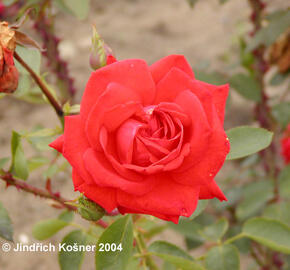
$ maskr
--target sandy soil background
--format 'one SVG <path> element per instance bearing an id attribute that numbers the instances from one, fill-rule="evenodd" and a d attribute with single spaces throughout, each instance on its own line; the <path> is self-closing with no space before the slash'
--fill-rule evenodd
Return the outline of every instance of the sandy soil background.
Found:
<path id="1" fill-rule="evenodd" d="M 78 89 L 77 100 L 79 100 L 91 71 L 88 64 L 89 51 L 91 39 L 91 23 L 96 24 L 98 30 L 105 40 L 113 49 L 119 59 L 132 58 L 142 58 L 151 63 L 168 54 L 184 54 L 188 60 L 193 66 L 197 66 L 205 60 L 211 60 L 211 69 L 222 69 L 226 66 L 221 59 L 225 52 L 234 53 L 233 41 L 237 31 L 243 31 L 250 27 L 246 22 L 249 15 L 247 1 L 230 0 L 226 5 L 219 5 L 217 0 L 203 0 L 198 2 L 194 9 L 190 9 L 185 0 L 94 0 L 89 18 L 81 22 L 72 16 L 61 14 L 57 15 L 57 33 L 63 40 L 61 44 L 61 53 L 64 58 L 69 61 L 69 68 Z M 14 225 L 15 237 L 16 242 L 23 241 L 34 242 L 31 233 L 33 224 L 42 219 L 56 217 L 56 212 L 49 206 L 47 201 L 37 198 L 30 194 L 19 192 L 13 187 L 6 189 L 4 184 L 0 182 L 0 201 L 8 208 Z M 57 120 L 52 110 L 47 106 L 32 105 L 9 98 L 0 99 L 0 158 L 9 155 L 10 149 L 10 135 L 12 130 L 22 130 L 35 125 L 45 123 L 45 127 L 53 127 Z M 57 253 L 4 253 L 0 250 L 0 270 L 37 270 L 58 269 Z M 226 126 L 233 126 L 250 121 L 250 104 L 233 95 L 233 105 L 229 115 L 226 120 Z M 63 197 L 74 198 L 73 187 L 68 175 L 60 175 L 53 181 L 53 189 L 61 191 Z M 34 174 L 28 179 L 29 183 L 38 186 L 44 186 L 44 179 Z M 160 237 L 166 237 L 168 240 L 182 245 L 182 240 L 172 232 L 167 232 Z M 94 269 L 93 258 L 92 254 L 87 254 L 83 268 L 87 270 Z M 50 239 L 53 244 L 60 242 L 67 229 Z M 286 1 L 272 0 L 270 8 L 273 8 L 284 5 Z M 0 247 L 3 242 L 0 238 Z"/>

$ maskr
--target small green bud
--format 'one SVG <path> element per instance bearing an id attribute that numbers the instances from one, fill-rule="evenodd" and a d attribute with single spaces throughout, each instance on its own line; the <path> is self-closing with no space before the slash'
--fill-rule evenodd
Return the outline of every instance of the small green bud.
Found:
<path id="1" fill-rule="evenodd" d="M 94 202 L 83 196 L 81 197 L 80 197 L 78 201 L 79 203 L 78 209 L 78 213 L 85 219 L 91 221 L 97 221 L 103 217 L 105 213 L 105 211 L 102 207 L 98 205 Z"/>

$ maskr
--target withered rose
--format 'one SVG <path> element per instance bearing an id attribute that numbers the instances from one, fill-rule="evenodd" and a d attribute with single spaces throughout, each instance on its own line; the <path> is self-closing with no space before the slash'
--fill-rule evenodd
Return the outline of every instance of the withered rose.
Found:
<path id="1" fill-rule="evenodd" d="M 0 93 L 2 92 L 6 93 L 10 93 L 14 92 L 17 88 L 18 84 L 18 72 L 14 64 L 13 56 L 16 45 L 16 40 L 14 31 L 10 29 L 7 22 L 0 22 Z"/>
<path id="2" fill-rule="evenodd" d="M 180 216 L 189 217 L 195 210 L 198 200 L 215 198 L 227 200 L 213 178 L 222 166 L 229 150 L 229 142 L 223 128 L 225 104 L 229 89 L 228 85 L 216 86 L 196 80 L 191 68 L 183 56 L 177 55 L 169 55 L 149 67 L 144 60 L 135 59 L 116 62 L 93 72 L 88 82 L 82 99 L 80 115 L 66 117 L 64 134 L 50 145 L 63 154 L 73 167 L 73 182 L 76 189 L 110 212 L 117 207 L 121 213 L 139 213 L 148 214 L 177 223 Z"/>

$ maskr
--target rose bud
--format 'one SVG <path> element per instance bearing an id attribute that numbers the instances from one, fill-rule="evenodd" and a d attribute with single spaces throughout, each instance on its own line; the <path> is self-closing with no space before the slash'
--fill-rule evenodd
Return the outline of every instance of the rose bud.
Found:
<path id="1" fill-rule="evenodd" d="M 1 22 L 0 25 L 0 92 L 7 93 L 13 93 L 17 89 L 18 83 L 18 72 L 14 64 L 13 56 L 16 45 L 16 40 L 14 31 L 10 29 L 7 22 Z"/>
<path id="2" fill-rule="evenodd" d="M 95 27 L 93 25 L 93 30 L 92 43 L 91 52 L 89 60 L 91 68 L 94 70 L 96 70 L 100 68 L 110 64 L 116 62 L 116 58 L 114 57 L 112 49 L 107 45 L 97 32 Z"/>
<path id="3" fill-rule="evenodd" d="M 104 216 L 105 212 L 105 210 L 94 202 L 84 197 L 80 197 L 78 201 L 79 202 L 78 213 L 85 219 L 91 221 L 97 221 Z"/>
<path id="4" fill-rule="evenodd" d="M 189 64 L 182 55 L 169 55 L 150 66 L 142 59 L 130 59 L 116 62 L 92 72 L 81 101 L 80 114 L 65 117 L 64 134 L 49 145 L 61 153 L 72 166 L 72 178 L 75 189 L 110 213 L 117 208 L 121 214 L 132 213 L 152 215 L 161 219 L 178 223 L 180 216 L 190 217 L 195 210 L 199 200 L 217 198 L 222 201 L 227 199 L 214 179 L 221 168 L 230 149 L 229 141 L 223 127 L 225 107 L 229 89 L 229 85 L 216 86 L 197 80 Z"/>
<path id="5" fill-rule="evenodd" d="M 289 123 L 286 130 L 285 131 L 281 140 L 282 155 L 284 159 L 286 164 L 289 164 L 290 162 L 290 123 Z"/>

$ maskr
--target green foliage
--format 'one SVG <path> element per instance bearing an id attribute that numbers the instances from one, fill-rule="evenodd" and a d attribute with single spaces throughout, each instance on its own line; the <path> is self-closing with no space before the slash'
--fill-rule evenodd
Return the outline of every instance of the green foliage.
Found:
<path id="1" fill-rule="evenodd" d="M 166 261 L 184 270 L 200 270 L 204 269 L 202 266 L 193 261 L 193 258 L 188 254 L 184 251 L 178 247 L 170 243 L 163 241 L 157 241 L 155 242 L 154 242 L 149 246 L 148 251 L 154 255 L 159 257 L 165 261 Z"/>
<path id="2" fill-rule="evenodd" d="M 92 221 L 96 221 L 103 217 L 105 213 L 105 211 L 102 207 L 98 205 L 94 202 L 82 196 L 82 197 L 79 198 L 78 212 L 84 219 Z"/>
<path id="3" fill-rule="evenodd" d="M 39 156 L 35 156 L 37 157 L 33 157 L 29 159 L 28 160 L 28 167 L 30 172 L 39 168 L 49 163 L 50 160 L 47 158 Z"/>
<path id="4" fill-rule="evenodd" d="M 277 86 L 283 83 L 289 75 L 289 72 L 288 72 L 284 74 L 283 74 L 279 72 L 278 72 L 274 74 L 270 81 L 270 85 L 275 86 Z"/>
<path id="5" fill-rule="evenodd" d="M 40 74 L 41 59 L 41 55 L 39 51 L 35 49 L 31 49 L 26 47 L 18 46 L 16 47 L 16 51 L 19 55 L 32 69 L 36 74 Z M 28 71 L 21 65 L 16 61 L 15 64 L 20 73 L 23 74 L 29 75 Z"/>
<path id="6" fill-rule="evenodd" d="M 228 229 L 229 225 L 227 219 L 223 218 L 222 218 L 217 221 L 217 222 L 206 227 L 199 231 L 199 232 L 203 237 L 209 241 L 215 242 L 220 241 Z"/>
<path id="7" fill-rule="evenodd" d="M 82 20 L 86 18 L 88 14 L 90 6 L 90 0 L 63 0 L 59 2 L 62 2 L 63 6 L 67 9 L 73 14 L 77 17 Z"/>
<path id="8" fill-rule="evenodd" d="M 64 221 L 68 223 L 72 222 L 74 217 L 74 212 L 67 210 L 63 211 L 58 217 L 58 219 Z"/>
<path id="9" fill-rule="evenodd" d="M 24 180 L 26 180 L 29 174 L 28 166 L 27 161 L 24 154 L 21 142 L 21 135 L 14 131 L 12 132 L 11 145 L 11 150 L 12 158 L 11 171 L 15 176 L 20 178 Z"/>
<path id="10" fill-rule="evenodd" d="M 280 195 L 286 199 L 289 199 L 290 197 L 290 165 L 288 165 L 280 172 L 278 180 L 279 180 L 279 189 Z"/>
<path id="11" fill-rule="evenodd" d="M 290 227 L 276 220 L 265 218 L 256 217 L 258 218 L 253 218 L 249 220 L 244 224 L 242 234 L 247 237 L 257 242 L 270 248 L 271 249 L 285 253 L 290 254 Z"/>
<path id="12" fill-rule="evenodd" d="M 190 217 L 191 220 L 197 217 L 198 216 L 204 211 L 208 204 L 208 200 L 199 200 L 198 203 L 197 207 L 194 212 Z"/>
<path id="13" fill-rule="evenodd" d="M 247 99 L 252 101 L 259 102 L 261 101 L 261 91 L 259 83 L 251 76 L 243 73 L 233 75 L 229 80 L 231 88 L 232 87 L 242 96 Z"/>
<path id="14" fill-rule="evenodd" d="M 195 75 L 198 80 L 206 82 L 210 84 L 218 85 L 222 85 L 227 83 L 228 82 L 226 77 L 223 75 L 217 72 L 207 72 L 203 70 L 195 70 Z"/>
<path id="15" fill-rule="evenodd" d="M 276 41 L 279 36 L 287 30 L 290 25 L 290 10 L 283 12 L 279 16 L 275 16 L 270 20 L 268 25 L 265 27 L 261 28 L 250 42 L 247 49 L 249 51 L 251 51 L 257 47 L 262 44 L 269 46 Z"/>
<path id="16" fill-rule="evenodd" d="M 205 262 L 207 270 L 239 270 L 240 268 L 240 262 L 239 253 L 236 247 L 232 245 L 220 245 L 222 246 L 217 246 L 210 249 L 210 251 L 206 254 L 206 258 Z"/>
<path id="17" fill-rule="evenodd" d="M 13 230 L 11 220 L 7 211 L 4 207 L 2 203 L 0 201 L 0 237 L 1 237 L 9 241 L 13 241 Z"/>
<path id="18" fill-rule="evenodd" d="M 272 141 L 273 133 L 268 131 L 265 129 L 246 126 L 242 126 L 240 127 L 234 128 L 227 131 L 228 139 L 229 137 L 231 147 L 230 152 L 227 156 L 227 160 L 237 159 L 253 154 L 262 150 L 268 147 Z"/>
<path id="19" fill-rule="evenodd" d="M 76 230 L 69 233 L 69 234 L 65 236 L 60 245 L 64 245 L 64 251 L 63 249 L 59 251 L 58 257 L 61 270 L 77 270 L 81 269 L 81 264 L 82 264 L 85 253 L 85 249 L 77 250 L 67 251 L 65 246 L 74 246 L 79 249 L 80 249 L 81 245 L 85 247 L 86 243 L 87 235 L 83 232 L 80 230 Z"/>
<path id="20" fill-rule="evenodd" d="M 104 270 L 108 269 L 113 270 L 126 269 L 126 265 L 128 264 L 132 251 L 133 243 L 133 226 L 130 214 L 122 217 L 117 220 L 104 231 L 100 237 L 97 246 L 96 256 L 95 258 L 96 270 Z M 99 250 L 100 244 L 116 244 L 118 247 L 121 243 L 122 251 L 119 250 L 113 251 L 112 250 L 104 252 Z"/>
<path id="21" fill-rule="evenodd" d="M 263 212 L 263 216 L 269 218 L 278 220 L 284 223 L 289 225 L 290 223 L 290 210 L 289 212 L 290 206 L 290 202 L 278 202 L 271 204 L 266 207 Z"/>
<path id="22" fill-rule="evenodd" d="M 244 197 L 243 198 L 239 204 L 237 206 L 236 211 L 236 215 L 237 219 L 242 221 L 259 213 L 269 200 L 273 198 L 273 185 L 272 181 L 268 180 L 264 180 L 266 181 L 253 182 L 248 184 L 244 186 L 240 194 Z"/>
<path id="23" fill-rule="evenodd" d="M 9 160 L 9 158 L 7 157 L 3 158 L 0 158 L 0 169 L 4 167 L 5 165 Z"/>
<path id="24" fill-rule="evenodd" d="M 47 219 L 49 220 L 44 220 L 39 222 L 34 225 L 32 233 L 34 237 L 38 240 L 43 240 L 47 239 L 51 237 L 59 231 L 68 225 L 70 224 L 62 219 Z"/>
<path id="25" fill-rule="evenodd" d="M 289 122 L 290 124 L 290 102 L 282 102 L 278 104 L 277 104 L 272 107 L 272 113 L 275 118 L 276 121 L 282 125 L 282 127 L 286 127 Z"/>

